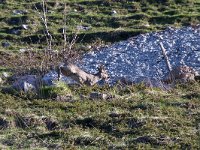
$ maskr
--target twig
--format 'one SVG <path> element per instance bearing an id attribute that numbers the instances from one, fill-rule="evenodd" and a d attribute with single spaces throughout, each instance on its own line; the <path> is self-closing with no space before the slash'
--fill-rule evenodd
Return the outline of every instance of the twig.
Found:
<path id="1" fill-rule="evenodd" d="M 162 50 L 162 52 L 164 56 L 166 62 L 167 68 L 168 66 L 168 71 L 171 72 L 172 70 L 172 68 L 168 57 L 166 53 L 166 49 L 164 47 L 162 42 L 159 43 Z"/>

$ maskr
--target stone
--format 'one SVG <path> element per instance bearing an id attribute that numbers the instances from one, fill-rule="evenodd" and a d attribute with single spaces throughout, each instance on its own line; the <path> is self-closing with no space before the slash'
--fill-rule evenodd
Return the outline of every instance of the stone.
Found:
<path id="1" fill-rule="evenodd" d="M 27 51 L 27 49 L 22 48 L 18 50 L 21 51 L 19 52 L 23 53 Z"/>
<path id="2" fill-rule="evenodd" d="M 57 81 L 58 81 L 58 73 L 55 71 L 49 71 L 48 73 L 43 76 L 42 81 L 44 85 L 49 86 L 55 86 Z M 61 74 L 59 80 L 60 81 L 64 82 L 69 85 L 73 85 L 78 83 L 76 82 L 72 79 L 68 77 L 66 77 Z"/>
<path id="3" fill-rule="evenodd" d="M 19 29 L 11 29 L 10 32 L 10 34 L 14 34 L 17 35 L 21 34 L 21 30 Z"/>
<path id="4" fill-rule="evenodd" d="M 74 102 L 73 97 L 72 99 L 72 95 L 57 95 L 56 100 L 56 101 L 67 102 Z"/>
<path id="5" fill-rule="evenodd" d="M 24 75 L 26 76 L 18 77 L 17 80 L 13 83 L 12 88 L 18 91 L 22 91 L 26 93 L 29 92 L 37 92 L 37 91 L 39 88 L 40 83 L 38 77 L 35 75 Z"/>
<path id="6" fill-rule="evenodd" d="M 116 9 L 115 11 L 114 9 L 111 13 L 112 15 L 116 15 L 117 13 Z"/>
<path id="7" fill-rule="evenodd" d="M 3 82 L 3 80 L 0 76 L 0 84 L 4 83 Z"/>
<path id="8" fill-rule="evenodd" d="M 46 128 L 49 130 L 54 130 L 58 128 L 59 126 L 59 124 L 57 120 L 53 119 L 48 117 L 49 118 L 44 118 L 42 119 L 46 125 Z"/>
<path id="9" fill-rule="evenodd" d="M 107 100 L 111 98 L 111 97 L 113 97 L 108 94 L 101 93 L 97 92 L 94 92 L 90 93 L 89 99 L 95 100 L 99 100 L 97 99 L 102 100 Z"/>
<path id="10" fill-rule="evenodd" d="M 91 29 L 91 27 L 87 26 L 83 26 L 79 25 L 78 27 L 77 25 L 77 30 L 81 30 L 86 31 Z"/>
<path id="11" fill-rule="evenodd" d="M 0 4 L 5 4 L 6 2 L 6 0 L 0 0 Z"/>
<path id="12" fill-rule="evenodd" d="M 6 48 L 10 46 L 10 43 L 8 42 L 2 42 L 2 46 Z"/>
<path id="13" fill-rule="evenodd" d="M 13 14 L 16 15 L 28 14 L 27 13 L 27 11 L 23 10 L 13 10 Z"/>
<path id="14" fill-rule="evenodd" d="M 8 127 L 9 123 L 9 122 L 5 120 L 5 118 L 0 117 L 0 130 L 1 130 Z"/>
<path id="15" fill-rule="evenodd" d="M 8 78 L 10 75 L 6 72 L 2 72 L 2 77 L 4 78 Z"/>
<path id="16" fill-rule="evenodd" d="M 25 24 L 23 24 L 22 27 L 22 29 L 28 30 L 29 28 L 29 26 Z"/>

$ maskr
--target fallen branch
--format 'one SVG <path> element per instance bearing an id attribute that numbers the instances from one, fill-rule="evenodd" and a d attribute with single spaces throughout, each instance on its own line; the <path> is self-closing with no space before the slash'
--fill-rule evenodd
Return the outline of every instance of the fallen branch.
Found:
<path id="1" fill-rule="evenodd" d="M 162 42 L 159 43 L 162 50 L 162 52 L 164 56 L 166 62 L 167 68 L 168 66 L 168 71 L 171 72 L 172 70 L 172 68 L 168 57 L 166 53 L 166 51 L 164 47 Z"/>

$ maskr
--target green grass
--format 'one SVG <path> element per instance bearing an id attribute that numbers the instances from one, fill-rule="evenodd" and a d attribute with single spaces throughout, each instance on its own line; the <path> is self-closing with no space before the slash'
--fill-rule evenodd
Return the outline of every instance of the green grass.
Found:
<path id="1" fill-rule="evenodd" d="M 200 82 L 197 83 L 178 86 L 171 91 L 164 91 L 157 89 L 151 89 L 147 88 L 142 85 L 129 86 L 101 87 L 96 86 L 92 87 L 83 86 L 81 87 L 67 87 L 61 83 L 56 88 L 44 87 L 38 95 L 40 96 L 19 94 L 17 95 L 11 95 L 0 92 L 0 149 L 92 149 L 196 149 L 200 149 Z M 90 45 L 93 47 L 119 41 L 143 33 L 162 30 L 169 26 L 182 27 L 180 26 L 195 25 L 200 23 L 200 0 L 165 0 L 156 2 L 152 0 L 121 1 L 113 0 L 63 0 L 56 5 L 55 1 L 48 1 L 47 4 L 48 11 L 47 15 L 49 28 L 53 38 L 53 48 L 59 50 L 62 46 L 63 40 L 62 36 L 64 3 L 66 3 L 66 14 L 67 36 L 71 39 L 75 33 L 79 37 L 75 45 L 77 51 L 85 52 L 89 49 L 85 47 Z M 21 57 L 18 53 L 7 54 L 8 51 L 17 52 L 21 48 L 45 49 L 46 45 L 43 23 L 40 18 L 41 8 L 41 0 L 35 0 L 29 1 L 21 0 L 17 1 L 13 0 L 9 0 L 4 4 L 0 4 L 0 64 L 0 78 L 3 72 L 15 73 L 26 72 L 35 71 L 43 60 L 43 51 L 40 53 L 35 53 L 34 60 L 27 60 L 29 55 Z M 91 92 L 110 93 L 114 98 L 107 100 L 90 100 L 89 96 Z M 29 25 L 29 30 L 23 30 L 17 35 L 11 33 L 12 29 L 20 27 L 23 23 Z M 27 13 L 19 15 L 14 15 L 12 10 L 27 10 Z M 90 27 L 92 28 L 86 31 L 77 31 L 78 25 Z M 8 42 L 12 45 L 6 48 L 2 47 L 1 42 Z M 66 97 L 62 101 L 56 100 L 56 94 Z M 114 9 L 118 14 L 111 15 Z M 56 60 L 51 61 L 54 63 L 61 60 Z"/>
<path id="2" fill-rule="evenodd" d="M 0 147 L 19 149 L 20 148 L 31 148 L 40 149 L 44 148 L 89 149 L 96 149 L 100 148 L 105 149 L 133 149 L 200 149 L 200 139 L 199 131 L 200 119 L 200 106 L 199 83 L 185 86 L 180 86 L 169 92 L 153 89 L 149 89 L 142 86 L 112 87 L 70 87 L 73 101 L 71 102 L 62 102 L 50 99 L 28 99 L 16 97 L 0 93 L 0 101 L 1 105 L 0 116 Z M 111 93 L 117 97 L 110 100 L 97 100 L 81 99 L 79 95 L 87 95 L 92 91 L 97 91 Z"/>
<path id="3" fill-rule="evenodd" d="M 63 18 L 64 4 L 66 4 L 66 17 L 67 33 L 70 39 L 72 33 L 78 34 L 81 40 L 77 41 L 80 44 L 91 44 L 96 40 L 100 39 L 105 42 L 114 42 L 127 39 L 128 38 L 140 34 L 145 29 L 147 32 L 163 30 L 168 26 L 182 26 L 199 24 L 200 16 L 199 12 L 200 8 L 200 0 L 194 0 L 174 1 L 168 0 L 157 2 L 149 0 L 137 1 L 128 1 L 100 0 L 96 1 L 92 0 L 85 1 L 79 0 L 74 1 L 64 0 L 57 3 L 54 1 L 48 1 L 46 5 L 48 10 L 47 17 L 50 31 L 54 37 L 53 44 L 57 46 L 62 43 L 58 43 L 63 40 L 61 31 L 64 25 Z M 12 49 L 18 50 L 25 47 L 31 47 L 38 48 L 38 44 L 45 45 L 45 40 L 41 40 L 37 38 L 38 34 L 41 34 L 41 38 L 44 37 L 43 32 L 44 28 L 40 17 L 42 13 L 42 4 L 40 0 L 35 0 L 28 2 L 21 0 L 21 2 L 13 1 L 6 1 L 6 4 L 0 4 L 1 11 L 0 14 L 0 42 L 5 41 L 10 41 Z M 13 27 L 20 27 L 23 23 L 29 25 L 29 30 L 23 30 L 17 35 L 11 34 L 9 31 L 13 29 Z M 121 36 L 114 38 L 110 32 L 116 33 L 120 29 L 127 33 L 125 37 Z M 84 25 L 91 27 L 91 30 L 77 32 L 77 25 Z M 13 10 L 26 10 L 27 13 L 19 15 L 14 15 Z M 114 15 L 111 14 L 114 9 L 118 13 Z M 149 26 L 145 28 L 144 24 L 148 24 Z M 0 47 L 0 49 L 5 49 L 7 48 Z M 104 35 L 98 33 L 106 33 Z M 16 47 L 16 45 L 20 45 L 20 47 Z"/>

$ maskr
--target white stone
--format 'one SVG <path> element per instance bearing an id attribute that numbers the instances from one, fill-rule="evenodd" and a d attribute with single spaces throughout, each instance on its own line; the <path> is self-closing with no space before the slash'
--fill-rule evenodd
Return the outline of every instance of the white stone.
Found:
<path id="1" fill-rule="evenodd" d="M 27 25 L 23 24 L 22 27 L 22 28 L 26 30 L 30 27 Z"/>
<path id="2" fill-rule="evenodd" d="M 39 86 L 40 86 L 38 77 L 35 75 L 27 75 L 19 77 L 13 84 L 12 87 L 13 88 L 18 91 L 24 91 L 25 93 L 28 92 L 36 92 L 38 90 Z"/>

